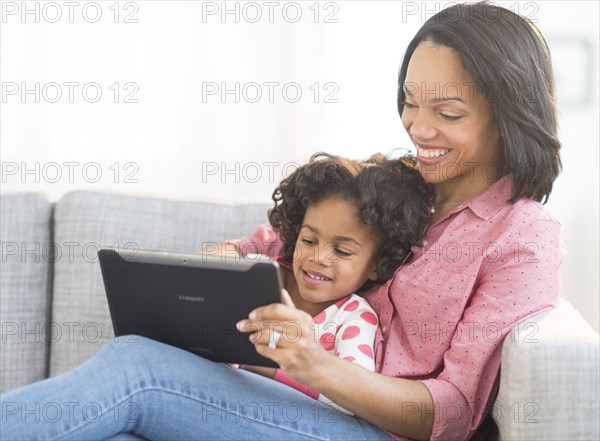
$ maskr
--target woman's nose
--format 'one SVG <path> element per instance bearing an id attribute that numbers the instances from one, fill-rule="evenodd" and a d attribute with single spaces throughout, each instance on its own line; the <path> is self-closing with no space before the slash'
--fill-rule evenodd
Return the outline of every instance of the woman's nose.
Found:
<path id="1" fill-rule="evenodd" d="M 421 110 L 417 110 L 410 118 L 408 126 L 408 132 L 412 138 L 420 139 L 425 140 L 431 139 L 435 137 L 437 133 L 434 123 L 432 115 L 427 112 Z"/>

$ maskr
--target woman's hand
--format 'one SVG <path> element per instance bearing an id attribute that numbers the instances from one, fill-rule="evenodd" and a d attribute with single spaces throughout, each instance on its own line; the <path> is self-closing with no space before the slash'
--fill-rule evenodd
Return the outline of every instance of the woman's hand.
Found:
<path id="1" fill-rule="evenodd" d="M 255 309 L 249 315 L 249 319 L 238 322 L 237 329 L 241 332 L 251 332 L 250 339 L 254 344 L 258 353 L 276 362 L 289 377 L 303 384 L 309 386 L 318 375 L 318 369 L 331 355 L 324 350 L 315 336 L 313 318 L 306 312 L 296 309 L 287 291 L 282 290 L 282 303 L 276 303 Z M 267 345 L 274 335 L 274 330 L 280 334 L 276 347 L 272 348 Z"/>
<path id="2" fill-rule="evenodd" d="M 418 381 L 384 376 L 342 359 L 326 352 L 315 337 L 312 317 L 306 312 L 296 309 L 285 290 L 282 295 L 283 304 L 271 304 L 257 309 L 250 313 L 249 318 L 238 323 L 236 328 L 242 332 L 251 333 L 258 353 L 278 363 L 288 377 L 317 391 L 358 416 L 388 431 L 414 439 L 429 439 L 433 425 L 434 408 L 432 398 L 425 385 Z M 274 330 L 280 332 L 281 336 L 275 348 L 268 348 L 269 340 Z"/>

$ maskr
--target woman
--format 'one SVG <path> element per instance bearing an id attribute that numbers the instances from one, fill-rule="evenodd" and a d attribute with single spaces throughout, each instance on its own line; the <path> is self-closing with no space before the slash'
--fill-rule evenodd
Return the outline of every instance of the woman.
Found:
<path id="1" fill-rule="evenodd" d="M 2 435 L 6 438 L 106 438 L 118 432 L 133 432 L 145 438 L 242 439 L 469 439 L 482 424 L 495 395 L 503 339 L 518 321 L 556 305 L 561 261 L 560 226 L 539 204 L 549 196 L 560 166 L 553 79 L 548 49 L 540 33 L 531 23 L 504 8 L 483 3 L 449 7 L 426 22 L 409 45 L 400 70 L 398 104 L 403 124 L 416 147 L 420 174 L 434 186 L 436 197 L 425 245 L 384 285 L 372 290 L 365 296 L 380 318 L 376 341 L 376 374 L 326 353 L 312 336 L 310 315 L 295 308 L 290 300 L 254 310 L 240 328 L 250 321 L 259 326 L 278 324 L 274 329 L 283 334 L 276 346 L 268 342 L 274 338 L 267 330 L 252 335 L 258 352 L 276 361 L 287 376 L 323 394 L 361 418 L 342 415 L 296 391 L 257 375 L 211 362 L 163 344 L 139 338 L 139 344 L 110 343 L 88 361 L 72 371 L 3 396 Z M 276 254 L 278 239 L 271 229 L 261 226 L 253 236 L 237 241 L 239 249 Z M 43 419 L 37 424 L 26 412 L 33 407 L 47 408 L 52 402 L 61 414 L 54 424 Z M 289 321 L 302 328 L 301 338 L 285 338 Z M 69 403 L 98 410 L 99 415 L 82 415 Z"/>

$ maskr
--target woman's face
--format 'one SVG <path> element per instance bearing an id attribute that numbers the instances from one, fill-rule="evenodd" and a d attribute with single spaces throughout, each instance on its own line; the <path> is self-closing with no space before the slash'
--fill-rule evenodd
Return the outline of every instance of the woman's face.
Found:
<path id="1" fill-rule="evenodd" d="M 464 69 L 457 54 L 447 47 L 437 46 L 430 42 L 423 42 L 415 50 L 410 60 L 404 85 L 406 100 L 402 117 L 402 123 L 416 147 L 419 170 L 426 181 L 435 184 L 445 183 L 462 185 L 468 185 L 473 188 L 485 188 L 502 176 L 500 138 L 499 131 L 491 113 L 490 107 L 483 95 L 475 86 L 474 81 Z"/>

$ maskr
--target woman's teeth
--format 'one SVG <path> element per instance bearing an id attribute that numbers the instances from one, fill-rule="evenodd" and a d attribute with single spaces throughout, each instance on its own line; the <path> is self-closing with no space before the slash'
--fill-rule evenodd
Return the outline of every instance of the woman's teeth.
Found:
<path id="1" fill-rule="evenodd" d="M 434 150 L 430 149 L 425 149 L 417 147 L 417 149 L 419 156 L 426 158 L 436 158 L 444 155 L 450 152 L 450 149 L 438 149 Z"/>

